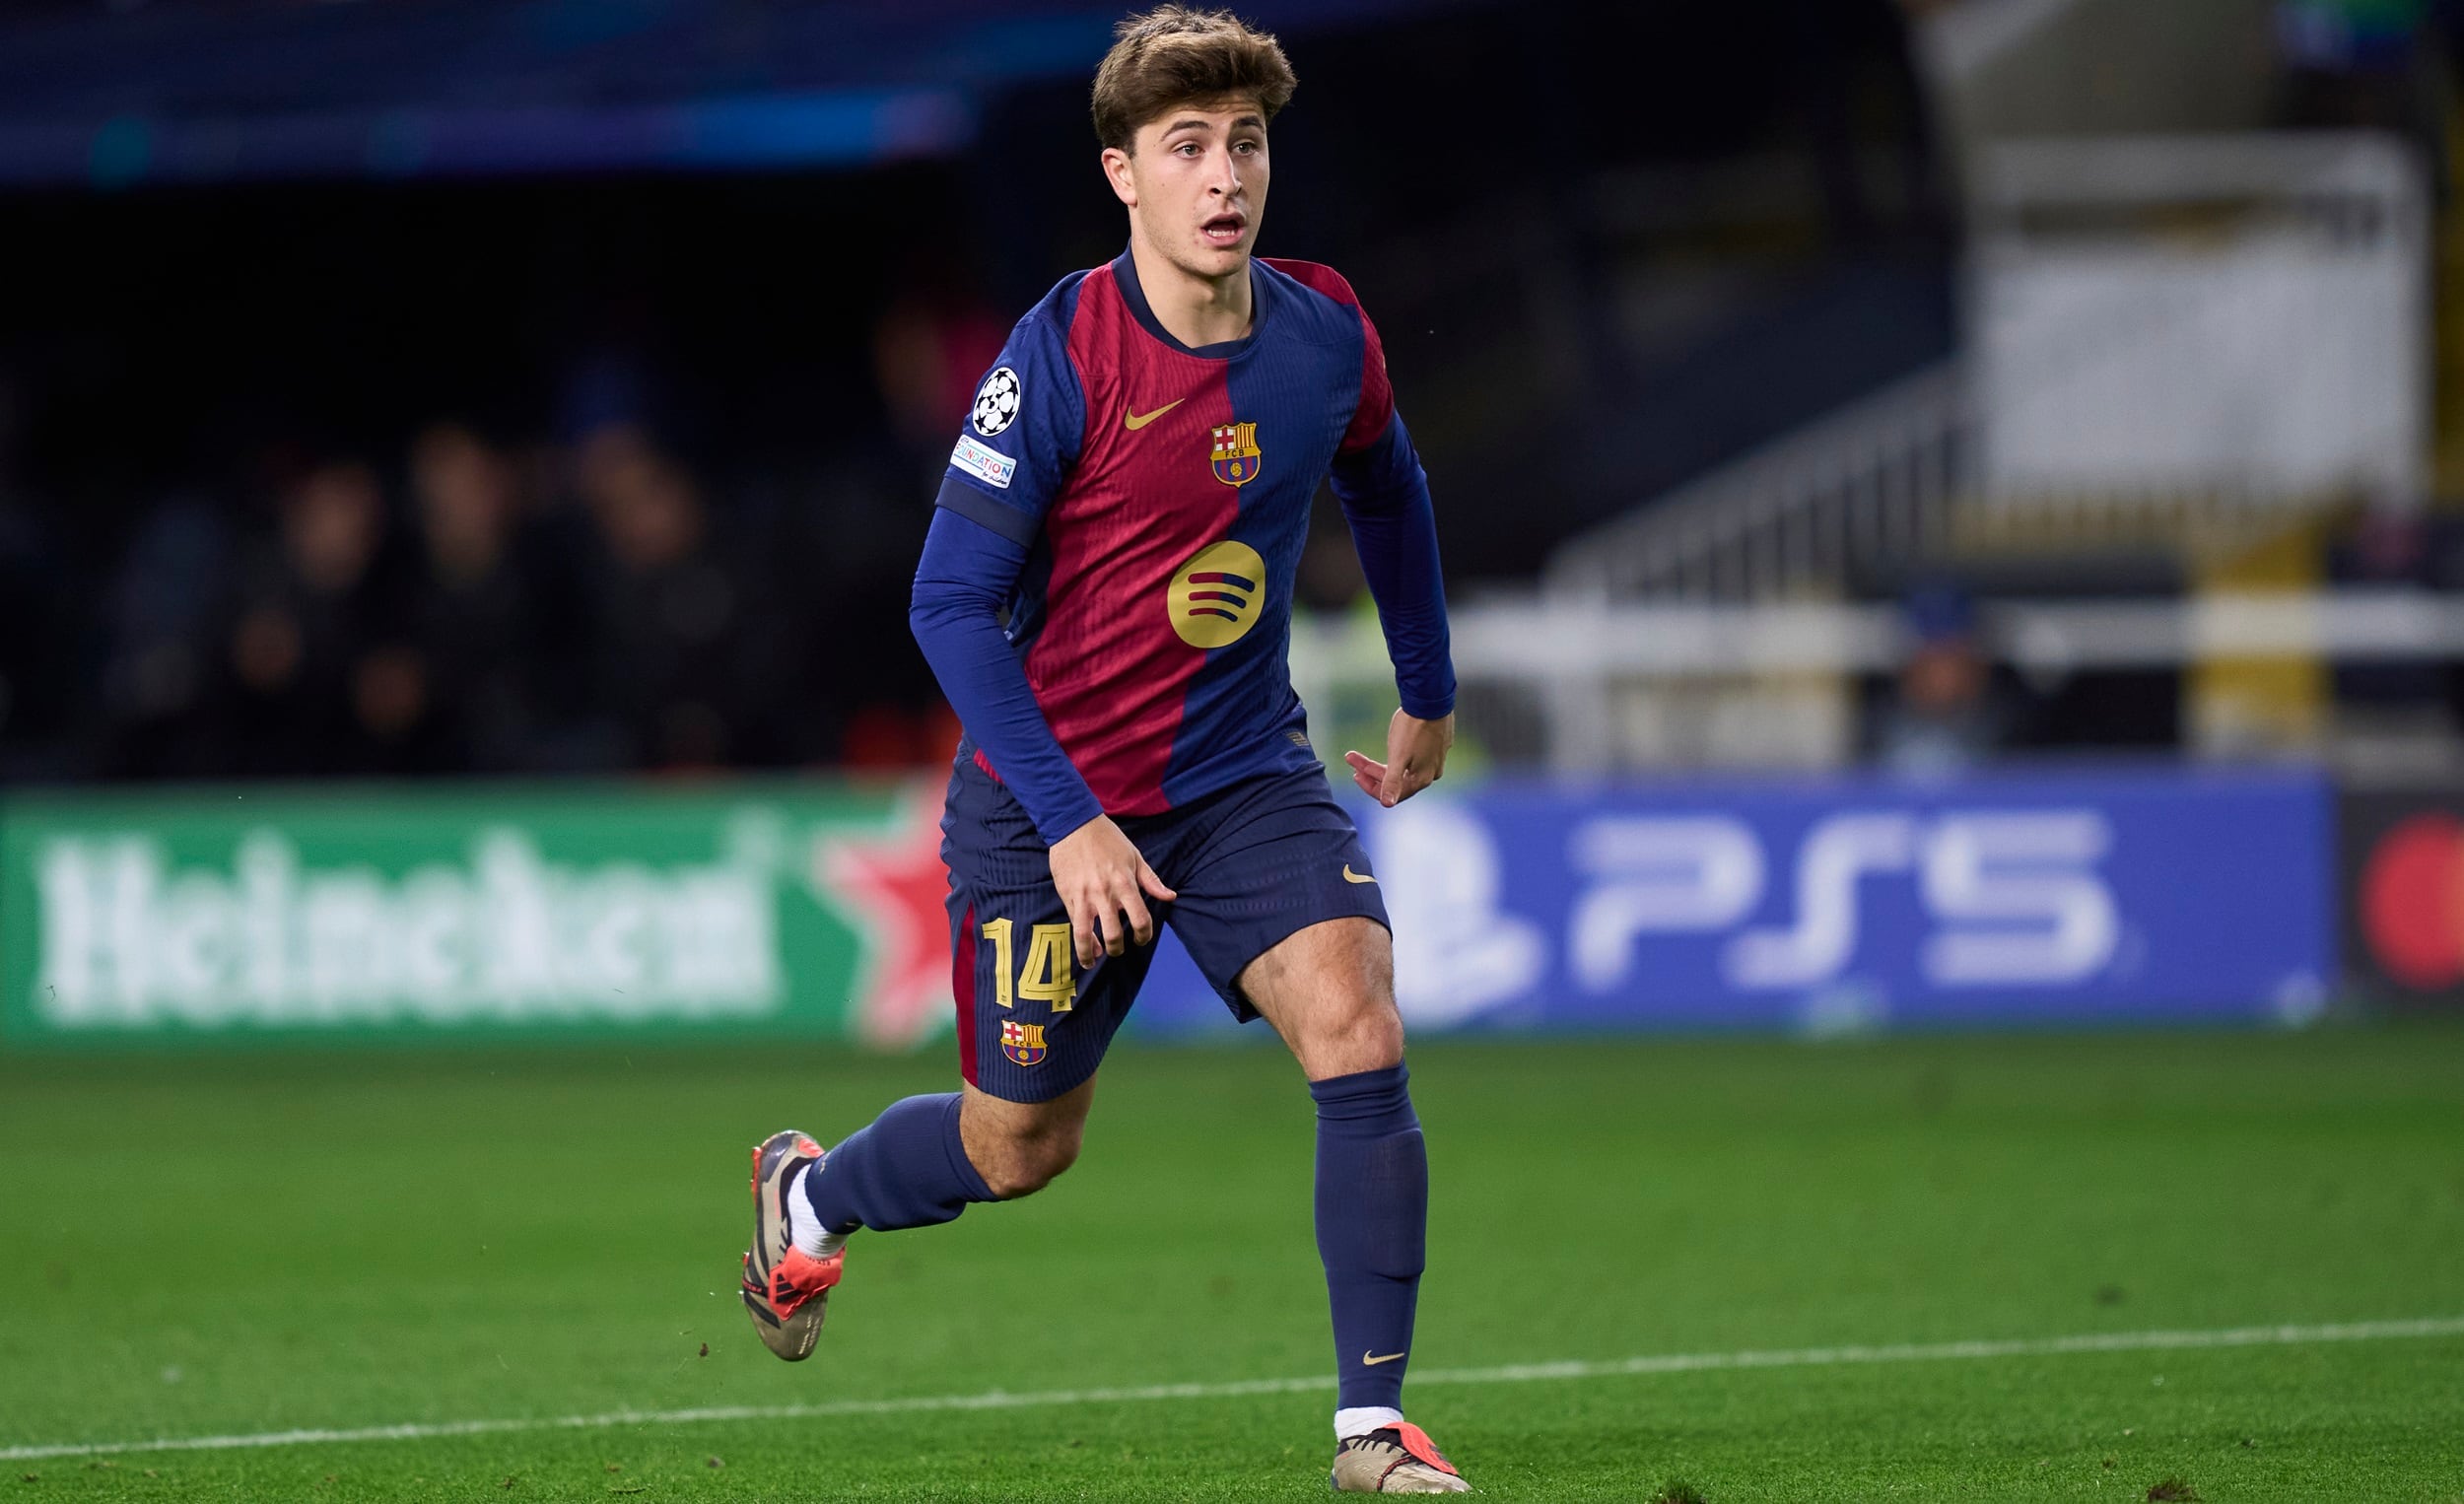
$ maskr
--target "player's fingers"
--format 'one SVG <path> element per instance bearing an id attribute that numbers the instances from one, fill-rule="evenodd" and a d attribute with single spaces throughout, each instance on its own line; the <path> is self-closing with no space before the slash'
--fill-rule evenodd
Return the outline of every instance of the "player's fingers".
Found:
<path id="1" fill-rule="evenodd" d="M 1356 786 L 1365 793 L 1383 800 L 1382 785 L 1387 773 L 1387 766 L 1357 751 L 1347 751 L 1345 757 Z"/>
<path id="2" fill-rule="evenodd" d="M 1094 917 L 1093 905 L 1084 900 L 1072 901 L 1064 896 L 1064 904 L 1070 919 L 1073 949 L 1080 969 L 1091 969 L 1102 956 L 1102 943 Z"/>
<path id="3" fill-rule="evenodd" d="M 1099 912 L 1102 933 L 1102 952 L 1108 956 L 1119 956 L 1125 953 L 1126 946 L 1122 917 L 1122 906 L 1118 899 L 1107 893 Z"/>
<path id="4" fill-rule="evenodd" d="M 1130 937 L 1141 947 L 1153 943 L 1155 927 L 1151 913 L 1134 887 L 1129 893 L 1122 907 L 1129 921 Z"/>
<path id="5" fill-rule="evenodd" d="M 1138 884 L 1148 895 L 1158 900 L 1167 902 L 1177 899 L 1177 891 L 1165 885 L 1151 867 L 1141 859 L 1137 871 Z"/>

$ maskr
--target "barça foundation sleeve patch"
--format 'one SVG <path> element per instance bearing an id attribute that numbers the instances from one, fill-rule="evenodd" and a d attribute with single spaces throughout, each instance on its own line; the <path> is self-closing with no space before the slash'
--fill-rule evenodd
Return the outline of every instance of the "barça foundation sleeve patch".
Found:
<path id="1" fill-rule="evenodd" d="M 1000 490 L 1009 488 L 1017 469 L 1017 461 L 970 438 L 962 436 L 955 446 L 949 462 L 952 468 L 979 479 Z"/>

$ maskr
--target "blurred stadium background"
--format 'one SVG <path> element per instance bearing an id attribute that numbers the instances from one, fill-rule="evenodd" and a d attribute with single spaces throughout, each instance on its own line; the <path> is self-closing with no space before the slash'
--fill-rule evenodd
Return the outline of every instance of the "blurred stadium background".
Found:
<path id="1" fill-rule="evenodd" d="M 2464 250 L 2446 17 L 2406 0 L 1882 4 L 1419 6 L 1263 8 L 1308 56 L 1308 101 L 1285 121 L 1272 248 L 1340 264 L 1366 291 L 1438 484 L 1465 688 L 1456 798 L 1378 822 L 1401 869 L 1407 1001 L 1425 1025 L 2311 1014 L 2346 999 L 2452 1001 L 2464 974 Z M 1081 97 L 1108 16 L 1064 6 L 119 3 L 16 7 L 0 57 L 0 170 L 18 290 L 0 331 L 0 772 L 32 797 L 8 820 L 6 1037 L 718 1022 L 910 1043 L 935 1030 L 929 784 L 954 729 L 902 615 L 941 446 L 1010 319 L 1061 272 L 1109 255 L 1119 213 L 1087 170 Z M 1374 744 L 1392 696 L 1372 615 L 1330 498 L 1303 580 L 1295 670 L 1328 747 Z M 498 933 L 557 884 L 572 943 Z M 1834 933 L 1814 934 L 1817 870 L 1850 875 Z M 2200 808 L 2268 852 L 2246 860 L 2197 823 Z M 1155 1029 L 1212 1021 L 1199 1001 L 1149 1009 Z M 845 777 L 919 773 L 913 797 Z M 534 962 L 568 981 L 477 981 Z M 194 787 L 281 780 L 250 801 Z M 644 980 L 617 1005 L 593 967 Z"/>
<path id="2" fill-rule="evenodd" d="M 1802 1104 L 1906 1075 L 1907 1154 L 1956 1155 L 1948 1082 L 1969 1070 L 2059 1116 L 2072 1108 L 2040 1072 L 2186 1071 L 2184 1124 L 2241 1124 L 2257 1082 L 2325 1113 L 2390 1114 L 2401 1148 L 2316 1165 L 2388 1212 L 2286 1258 L 2345 1269 L 2353 1299 L 2107 1311 L 2140 1276 L 2058 1272 L 2099 1293 L 2069 1325 L 2456 1316 L 2464 1168 L 2464 17 L 2434 0 L 1255 0 L 1299 66 L 1263 248 L 1343 268 L 1376 317 L 1436 491 L 1464 688 L 1457 763 L 1430 797 L 1362 818 L 1398 923 L 1400 997 L 1437 1074 L 1530 1080 L 1536 1060 L 1587 1060 L 1601 1148 L 1647 1130 L 1659 1061 Z M 1010 321 L 1062 273 L 1114 255 L 1123 235 L 1085 125 L 1085 82 L 1117 12 L 1055 0 L 881 6 L 800 0 L 17 0 L 0 28 L 0 1191 L 27 1206 L 0 1299 L 21 1417 L 0 1404 L 0 1446 L 311 1424 L 660 1403 L 670 1390 L 491 1389 L 441 1356 L 422 1396 L 337 1387 L 203 1407 L 58 1354 L 101 1297 L 69 1276 L 97 1244 L 72 1169 L 112 1111 L 216 1142 L 233 1206 L 287 1186 L 282 1132 L 346 1111 L 307 1083 L 344 1079 L 458 1164 L 497 1166 L 448 1117 L 518 1124 L 534 1088 L 620 1139 L 667 1072 L 716 1105 L 733 1068 L 777 1077 L 744 1098 L 800 1120 L 799 1071 L 854 1125 L 873 1085 L 939 1078 L 950 1008 L 935 820 L 954 723 L 904 625 L 908 584 L 947 443 Z M 1394 693 L 1368 600 L 1330 495 L 1301 577 L 1294 672 L 1327 749 L 1379 746 Z M 1816 1273 L 1745 1326 L 1599 1318 L 1634 1350 L 1988 1333 L 1987 1305 L 1822 1306 Z M 1163 960 L 1131 1038 L 1193 1047 L 1241 1041 L 1185 959 Z M 2062 1183 L 2056 1135 L 1973 1166 L 1978 1199 L 1916 1215 L 1992 1223 L 1993 1165 Z M 2172 1186 L 2155 1141 L 2106 1165 L 2159 1222 Z M 723 1181 L 751 1117 L 659 1161 Z M 1131 1063 L 1174 1080 L 1272 1069 L 1230 1052 Z M 2328 1204 L 2242 1208 L 2254 1247 Z M 1780 1216 L 1785 1190 L 1744 1211 L 1707 1180 L 1694 1218 Z M 251 1338 L 202 1320 L 187 1372 Z M 920 1394 L 981 1382 L 925 1365 L 891 1370 Z M 1079 1372 L 1171 1380 L 1094 1347 Z M 1469 1092 L 1468 1121 L 1496 1128 L 1523 1108 Z M 2261 1200 L 2279 1140 L 2236 1168 Z M 1807 1119 L 1805 1181 L 1836 1170 Z"/>

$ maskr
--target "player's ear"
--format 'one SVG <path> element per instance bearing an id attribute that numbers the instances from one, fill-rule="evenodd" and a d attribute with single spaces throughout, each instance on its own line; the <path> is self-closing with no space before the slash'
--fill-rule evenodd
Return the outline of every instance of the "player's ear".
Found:
<path id="1" fill-rule="evenodd" d="M 1138 203 L 1132 174 L 1130 153 L 1121 148 L 1107 147 L 1102 151 L 1101 158 L 1108 180 L 1118 199 L 1128 207 L 1134 209 Z"/>

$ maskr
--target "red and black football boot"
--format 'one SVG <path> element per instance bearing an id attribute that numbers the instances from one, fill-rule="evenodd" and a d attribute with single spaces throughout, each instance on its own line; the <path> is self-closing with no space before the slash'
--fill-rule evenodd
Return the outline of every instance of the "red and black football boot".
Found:
<path id="1" fill-rule="evenodd" d="M 1470 1485 L 1439 1452 L 1424 1430 L 1404 1421 L 1341 1441 L 1329 1481 L 1335 1491 L 1391 1493 L 1455 1493 L 1471 1491 Z"/>
<path id="2" fill-rule="evenodd" d="M 755 1208 L 754 1239 L 743 1261 L 741 1295 L 759 1336 L 776 1355 L 792 1362 L 810 1355 L 826 1317 L 828 1293 L 843 1273 L 844 1248 L 826 1260 L 817 1260 L 794 1248 L 786 1198 L 799 1171 L 809 1164 L 817 1172 L 827 1153 L 811 1136 L 792 1129 L 771 1135 L 753 1149 L 752 1195 Z"/>

